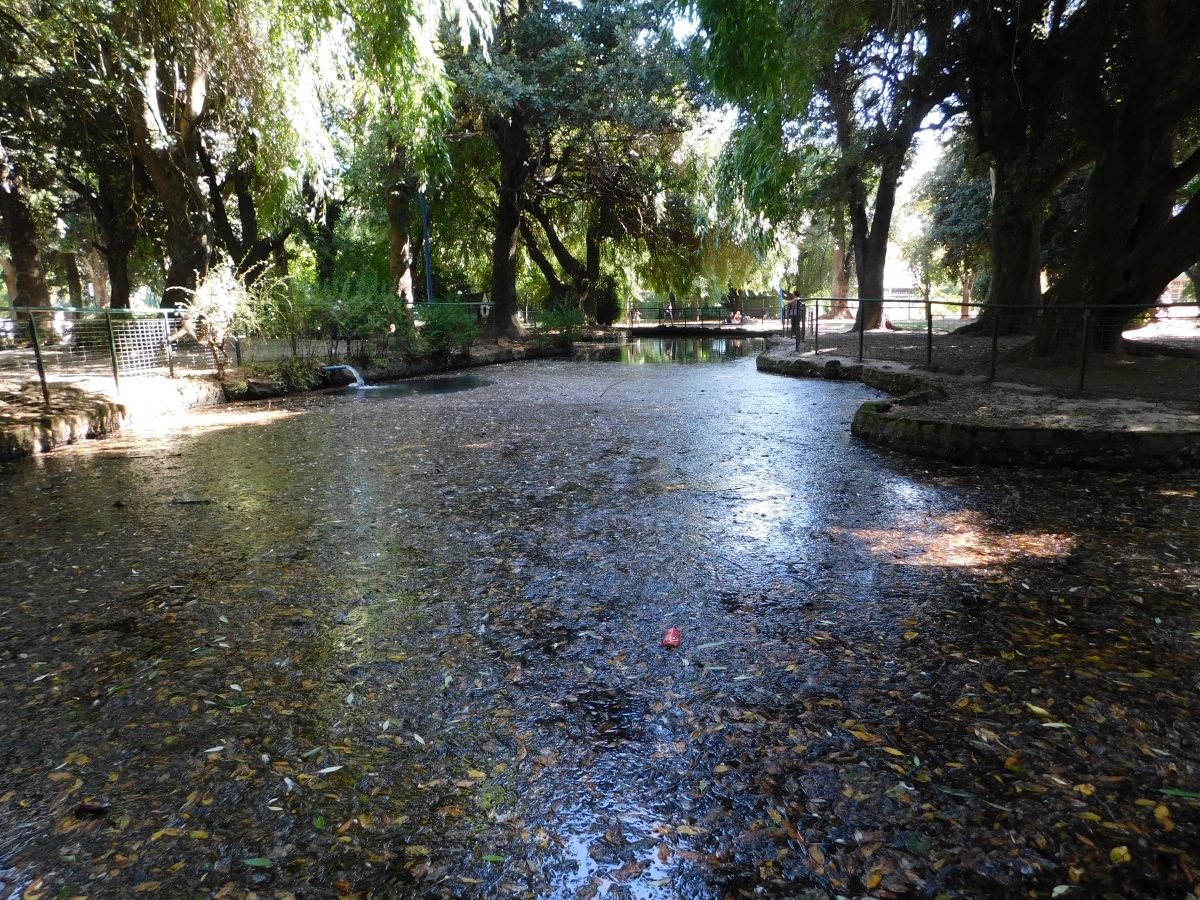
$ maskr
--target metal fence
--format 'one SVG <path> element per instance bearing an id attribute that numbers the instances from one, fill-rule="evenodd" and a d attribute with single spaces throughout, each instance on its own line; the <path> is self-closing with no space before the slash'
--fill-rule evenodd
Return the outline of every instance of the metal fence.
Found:
<path id="1" fill-rule="evenodd" d="M 36 377 L 42 383 L 44 395 L 47 381 L 110 380 L 119 394 L 121 379 L 149 375 L 172 376 L 185 373 L 208 373 L 216 368 L 211 347 L 198 341 L 185 327 L 181 310 L 123 310 L 78 308 L 0 307 L 0 383 L 8 382 L 12 387 Z"/>
<path id="2" fill-rule="evenodd" d="M 1129 306 L 1029 307 L 980 303 L 950 304 L 904 300 L 868 300 L 806 297 L 786 304 L 781 318 L 798 351 L 895 362 L 936 371 L 1033 384 L 1077 392 L 1092 391 L 1137 397 L 1194 400 L 1200 392 L 1200 305 L 1194 302 Z M 860 311 L 867 311 L 867 329 L 859 328 Z"/>
<path id="3" fill-rule="evenodd" d="M 679 325 L 740 324 L 752 326 L 780 327 L 781 315 L 781 301 L 778 295 L 748 296 L 739 299 L 737 310 L 725 305 L 702 305 L 692 302 L 679 302 L 673 306 L 656 301 L 629 304 L 625 310 L 621 320 L 626 325 L 639 325 L 672 324 Z"/>
<path id="4" fill-rule="evenodd" d="M 296 356 L 334 362 L 389 339 L 388 335 L 360 335 L 329 327 L 290 338 L 248 337 L 230 334 L 210 344 L 202 326 L 191 320 L 183 310 L 133 310 L 119 309 L 0 306 L 0 386 L 14 388 L 36 378 L 41 382 L 44 396 L 48 396 L 47 382 L 90 382 L 91 387 L 101 388 L 104 381 L 120 392 L 121 379 L 148 375 L 167 376 L 211 373 L 226 364 L 240 366 L 274 362 Z M 419 327 L 432 307 L 451 306 L 468 309 L 484 326 L 492 309 L 490 302 L 421 304 L 412 311 Z"/>

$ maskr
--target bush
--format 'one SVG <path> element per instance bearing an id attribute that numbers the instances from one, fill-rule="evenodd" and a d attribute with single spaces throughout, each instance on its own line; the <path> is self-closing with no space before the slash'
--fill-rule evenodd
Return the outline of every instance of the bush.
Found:
<path id="1" fill-rule="evenodd" d="M 479 336 L 481 331 L 474 307 L 449 303 L 439 303 L 421 308 L 424 323 L 421 334 L 424 341 L 431 350 L 447 357 L 456 348 L 464 354 L 468 354 L 471 343 Z"/>
<path id="2" fill-rule="evenodd" d="M 542 319 L 542 330 L 535 339 L 535 344 L 539 346 L 568 347 L 583 336 L 584 316 L 578 308 L 567 306 L 554 306 L 545 310 Z"/>

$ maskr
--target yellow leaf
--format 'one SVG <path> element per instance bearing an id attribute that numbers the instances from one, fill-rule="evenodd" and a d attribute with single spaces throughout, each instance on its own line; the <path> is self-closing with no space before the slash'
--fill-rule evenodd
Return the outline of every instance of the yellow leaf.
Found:
<path id="1" fill-rule="evenodd" d="M 883 750 L 887 753 L 894 756 L 901 757 L 906 756 L 903 752 L 895 748 L 889 747 L 884 747 Z"/>
<path id="2" fill-rule="evenodd" d="M 904 636 L 906 640 L 912 640 L 919 636 L 919 633 L 915 631 L 908 631 Z"/>
<path id="3" fill-rule="evenodd" d="M 160 887 L 160 882 L 156 881 L 150 881 L 148 882 L 144 882 L 135 886 L 135 891 L 140 892 L 156 891 Z"/>
<path id="4" fill-rule="evenodd" d="M 1085 797 L 1091 796 L 1095 791 L 1094 786 L 1089 783 L 1083 783 L 1075 786 L 1074 790 Z"/>
<path id="5" fill-rule="evenodd" d="M 1131 860 L 1131 856 L 1127 847 L 1123 845 L 1113 848 L 1110 852 L 1110 860 L 1115 864 L 1120 864 L 1127 863 Z"/>
<path id="6" fill-rule="evenodd" d="M 850 732 L 853 736 L 860 740 L 870 743 L 877 742 L 881 739 L 862 730 L 857 730 L 857 729 Z"/>
<path id="7" fill-rule="evenodd" d="M 204 830 L 193 830 L 189 832 L 189 837 L 194 839 L 201 840 L 209 838 L 209 833 Z"/>
<path id="8" fill-rule="evenodd" d="M 730 771 L 730 767 L 723 764 L 721 764 L 714 767 L 713 771 L 717 774 L 722 774 L 726 773 Z"/>
<path id="9" fill-rule="evenodd" d="M 1051 714 L 1043 708 L 1029 703 L 1026 703 L 1027 708 L 1036 715 L 1041 717 L 1050 718 Z"/>
<path id="10" fill-rule="evenodd" d="M 871 873 L 866 880 L 866 886 L 868 890 L 873 889 L 878 886 L 882 879 L 881 875 L 877 873 Z"/>
<path id="11" fill-rule="evenodd" d="M 822 866 L 824 862 L 824 855 L 820 848 L 815 845 L 810 845 L 809 850 L 809 854 L 813 862 L 818 866 Z"/>
<path id="12" fill-rule="evenodd" d="M 1101 821 L 1101 816 L 1095 813 L 1091 812 L 1086 812 L 1081 814 L 1081 817 L 1087 820 L 1092 821 Z"/>
<path id="13" fill-rule="evenodd" d="M 708 833 L 707 829 L 688 825 L 677 826 L 676 830 L 681 834 L 692 836 L 700 835 Z"/>
<path id="14" fill-rule="evenodd" d="M 470 778 L 477 779 L 486 779 L 486 773 L 482 771 L 474 769 L 469 769 L 467 774 Z"/>

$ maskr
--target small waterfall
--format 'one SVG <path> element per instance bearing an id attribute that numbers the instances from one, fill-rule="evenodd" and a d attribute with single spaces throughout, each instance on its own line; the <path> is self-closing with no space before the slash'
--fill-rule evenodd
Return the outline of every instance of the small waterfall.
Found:
<path id="1" fill-rule="evenodd" d="M 325 371 L 344 370 L 348 371 L 355 377 L 355 387 L 367 387 L 366 383 L 358 371 L 351 365 L 333 365 L 324 367 Z"/>

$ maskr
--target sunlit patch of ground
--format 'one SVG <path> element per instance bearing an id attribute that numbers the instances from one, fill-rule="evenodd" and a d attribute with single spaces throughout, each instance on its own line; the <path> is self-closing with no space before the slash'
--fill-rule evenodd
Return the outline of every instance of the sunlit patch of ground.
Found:
<path id="1" fill-rule="evenodd" d="M 1075 546 L 1075 539 L 1070 535 L 1050 532 L 1032 533 L 1006 533 L 994 531 L 980 524 L 980 515 L 976 513 L 957 513 L 923 522 L 920 527 L 881 529 L 876 528 L 858 529 L 834 528 L 830 532 L 851 537 L 881 559 L 891 560 L 918 567 L 980 568 L 997 566 L 1022 558 L 1049 559 L 1067 556 Z"/>

